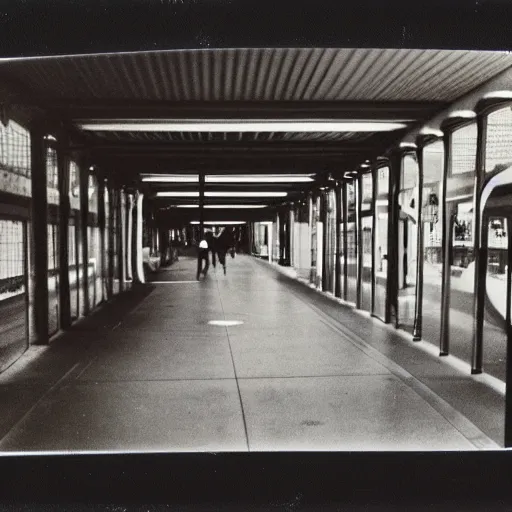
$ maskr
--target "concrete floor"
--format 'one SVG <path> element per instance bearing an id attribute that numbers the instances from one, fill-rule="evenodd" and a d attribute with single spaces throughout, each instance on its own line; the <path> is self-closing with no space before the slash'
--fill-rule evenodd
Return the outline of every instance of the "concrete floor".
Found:
<path id="1" fill-rule="evenodd" d="M 394 360 L 389 349 L 377 349 L 358 337 L 347 335 L 345 322 L 330 317 L 279 274 L 251 257 L 237 255 L 235 259 L 228 258 L 226 277 L 219 267 L 199 282 L 195 280 L 195 260 L 186 258 L 153 276 L 152 291 L 117 318 L 105 312 L 104 319 L 75 333 L 75 348 L 63 341 L 46 354 L 48 374 L 32 368 L 37 361 L 16 363 L 0 378 L 0 401 L 4 409 L 14 400 L 13 393 L 25 388 L 30 397 L 12 406 L 9 424 L 0 424 L 0 451 L 172 451 L 377 450 L 461 450 L 494 449 L 499 446 L 473 422 Z M 69 367 L 57 380 L 54 359 L 67 360 Z M 425 365 L 421 366 L 426 381 L 435 377 Z M 212 325 L 210 321 L 231 321 L 237 325 Z M 476 416 L 484 409 L 474 408 Z"/>

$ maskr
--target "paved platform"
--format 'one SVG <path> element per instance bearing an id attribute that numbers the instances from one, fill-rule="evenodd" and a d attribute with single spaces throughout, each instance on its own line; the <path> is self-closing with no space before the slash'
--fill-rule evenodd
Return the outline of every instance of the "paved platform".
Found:
<path id="1" fill-rule="evenodd" d="M 463 450 L 496 449 L 502 437 L 501 395 L 414 347 L 387 329 L 324 297 L 255 258 L 239 255 L 227 261 L 227 276 L 217 267 L 202 281 L 195 280 L 196 261 L 187 257 L 154 275 L 150 284 L 134 289 L 97 312 L 45 349 L 33 349 L 0 376 L 0 404 L 7 415 L 0 419 L 0 451 L 156 451 L 160 452 L 314 450 L 370 451 L 391 450 Z"/>

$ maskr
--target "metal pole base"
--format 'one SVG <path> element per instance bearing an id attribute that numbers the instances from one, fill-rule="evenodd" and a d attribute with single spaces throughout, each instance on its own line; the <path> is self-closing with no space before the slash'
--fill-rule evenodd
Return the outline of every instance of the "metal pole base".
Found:
<path id="1" fill-rule="evenodd" d="M 484 372 L 480 369 L 471 369 L 471 374 L 474 375 L 481 374 Z"/>
<path id="2" fill-rule="evenodd" d="M 449 354 L 448 352 L 442 351 L 441 351 L 439 355 L 442 356 L 448 356 Z"/>

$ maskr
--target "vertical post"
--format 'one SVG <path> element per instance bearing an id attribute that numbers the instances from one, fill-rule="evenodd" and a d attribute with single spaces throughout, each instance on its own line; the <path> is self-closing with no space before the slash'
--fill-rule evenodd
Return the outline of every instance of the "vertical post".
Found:
<path id="1" fill-rule="evenodd" d="M 505 436 L 504 443 L 506 448 L 512 447 L 512 337 L 511 314 L 512 275 L 512 237 L 510 233 L 511 219 L 509 216 L 507 219 L 508 248 L 507 275 L 507 305 L 506 318 L 507 340 L 506 365 L 506 385 L 505 408 Z"/>
<path id="2" fill-rule="evenodd" d="M 34 310 L 35 344 L 48 344 L 49 340 L 48 329 L 49 329 L 48 310 L 49 295 L 48 290 L 48 260 L 47 221 L 48 214 L 47 195 L 47 176 L 44 131 L 42 123 L 38 120 L 33 124 L 30 135 L 31 149 L 32 210 L 32 226 L 33 256 L 31 268 L 31 278 L 33 283 L 34 299 Z"/>
<path id="3" fill-rule="evenodd" d="M 79 162 L 79 170 L 78 168 L 80 187 L 80 208 L 81 216 L 80 220 L 81 228 L 80 232 L 81 238 L 82 253 L 83 269 L 82 273 L 83 277 L 82 283 L 84 296 L 84 315 L 88 315 L 90 310 L 89 284 L 88 265 L 89 261 L 88 246 L 88 228 L 89 206 L 89 197 L 88 193 L 89 187 L 89 171 L 82 157 Z"/>
<path id="4" fill-rule="evenodd" d="M 398 202 L 402 164 L 402 154 L 398 151 L 394 151 L 390 159 L 389 187 L 388 202 L 389 200 L 388 227 L 388 264 L 385 323 L 391 323 L 394 319 L 395 327 L 398 327 L 399 316 L 398 305 L 398 268 L 399 218 L 399 207 Z"/>
<path id="5" fill-rule="evenodd" d="M 106 235 L 105 230 L 105 182 L 103 176 L 98 176 L 98 223 L 99 231 L 100 257 L 100 272 L 102 284 L 102 300 L 105 301 L 109 297 L 105 295 L 105 284 L 104 282 L 106 274 L 106 264 L 107 266 L 105 251 L 106 247 L 105 238 Z"/>
<path id="6" fill-rule="evenodd" d="M 424 235 L 423 228 L 424 228 L 422 216 L 423 194 L 424 159 L 424 148 L 422 145 L 418 150 L 418 167 L 419 171 L 418 180 L 418 192 L 417 199 L 418 203 L 417 230 L 417 252 L 416 275 L 415 304 L 415 310 L 413 332 L 413 341 L 420 341 L 422 337 L 422 316 L 423 294 L 423 281 L 424 259 Z"/>
<path id="7" fill-rule="evenodd" d="M 137 281 L 140 283 L 145 283 L 145 279 L 143 266 L 142 243 L 143 243 L 142 238 L 143 223 L 142 214 L 143 194 L 137 191 L 136 200 L 136 235 L 135 248 L 136 269 Z"/>
<path id="8" fill-rule="evenodd" d="M 363 246 L 362 219 L 361 215 L 362 201 L 362 176 L 360 174 L 355 180 L 356 212 L 356 275 L 357 279 L 356 294 L 356 309 L 362 309 L 362 288 L 363 266 Z"/>
<path id="9" fill-rule="evenodd" d="M 133 195 L 130 193 L 127 198 L 127 209 L 126 218 L 127 216 L 126 236 L 127 240 L 126 245 L 126 256 L 127 278 L 130 282 L 133 278 L 132 255 L 132 247 L 133 215 Z"/>
<path id="10" fill-rule="evenodd" d="M 66 149 L 68 140 L 67 135 L 64 130 L 59 134 L 57 152 L 58 181 L 59 187 L 60 208 L 59 227 L 59 291 L 60 313 L 60 324 L 62 329 L 68 329 L 71 325 L 70 291 L 69 272 L 69 227 L 70 209 L 69 186 L 69 156 Z"/>
<path id="11" fill-rule="evenodd" d="M 471 374 L 478 374 L 482 372 L 483 360 L 483 316 L 485 304 L 485 286 L 486 270 L 482 273 L 478 270 L 482 267 L 481 262 L 481 242 L 482 228 L 487 232 L 488 228 L 482 225 L 481 210 L 481 197 L 483 180 L 485 169 L 485 152 L 487 125 L 487 116 L 479 115 L 477 119 L 477 143 L 476 166 L 473 201 L 473 231 L 474 269 L 475 267 L 474 280 L 473 311 L 473 330 Z"/>
<path id="12" fill-rule="evenodd" d="M 442 252 L 443 256 L 442 273 L 441 321 L 440 332 L 440 356 L 444 356 L 449 354 L 449 333 L 450 299 L 451 277 L 452 229 L 452 220 L 453 213 L 450 205 L 446 203 L 447 191 L 447 178 L 451 168 L 451 142 L 452 136 L 451 131 L 445 134 L 443 138 L 444 146 L 444 168 L 441 199 L 442 217 Z"/>
<path id="13" fill-rule="evenodd" d="M 328 191 L 321 192 L 320 209 L 320 221 L 322 224 L 322 269 L 321 288 L 323 291 L 327 291 L 329 283 L 328 280 L 328 237 L 328 231 L 327 227 L 328 219 Z"/>
<path id="14" fill-rule="evenodd" d="M 343 219 L 343 249 L 342 247 L 344 261 L 343 272 L 343 299 L 347 302 L 348 294 L 348 278 L 347 259 L 348 237 L 348 200 L 347 187 L 346 183 L 342 183 L 342 197 Z"/>
<path id="15" fill-rule="evenodd" d="M 372 237 L 371 260 L 371 314 L 375 315 L 375 303 L 376 281 L 376 260 L 375 253 L 377 232 L 378 212 L 377 204 L 378 188 L 378 167 L 376 163 L 372 171 L 372 210 L 373 214 L 372 221 Z"/>
<path id="16" fill-rule="evenodd" d="M 114 281 L 115 277 L 114 268 L 114 257 L 115 239 L 114 235 L 115 209 L 116 201 L 114 188 L 109 182 L 107 185 L 107 191 L 109 199 L 108 224 L 107 236 L 108 244 L 108 252 L 107 256 L 108 266 L 107 272 L 108 276 L 108 281 L 109 299 L 114 295 Z"/>
<path id="17" fill-rule="evenodd" d="M 336 258 L 335 261 L 335 296 L 341 299 L 341 252 L 342 248 L 341 231 L 342 214 L 341 209 L 342 205 L 341 192 L 341 188 L 338 182 L 335 189 L 335 198 L 336 224 L 335 247 Z"/>
<path id="18" fill-rule="evenodd" d="M 125 231 L 126 223 L 125 214 L 126 210 L 125 195 L 124 189 L 120 188 L 118 192 L 118 198 L 117 213 L 118 223 L 117 221 L 118 228 L 117 232 L 119 252 L 118 253 L 119 276 L 120 286 L 120 292 L 125 291 L 126 273 L 126 267 L 125 263 L 126 253 L 126 235 Z"/>
<path id="19" fill-rule="evenodd" d="M 200 172 L 199 175 L 199 238 L 202 239 L 204 235 L 204 203 L 205 181 L 205 176 L 204 172 Z"/>

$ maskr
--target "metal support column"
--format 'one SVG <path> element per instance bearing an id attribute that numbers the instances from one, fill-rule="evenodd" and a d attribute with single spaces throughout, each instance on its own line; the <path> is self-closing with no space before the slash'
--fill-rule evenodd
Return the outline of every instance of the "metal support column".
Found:
<path id="1" fill-rule="evenodd" d="M 34 294 L 33 300 L 34 310 L 34 344 L 49 344 L 49 330 L 48 309 L 49 305 L 48 278 L 48 225 L 47 182 L 46 155 L 46 147 L 44 139 L 44 127 L 40 121 L 35 121 L 31 129 L 30 139 L 31 149 L 32 210 L 32 227 L 33 257 L 30 271 Z"/>
<path id="2" fill-rule="evenodd" d="M 343 243 L 342 252 L 344 260 L 343 271 L 343 299 L 347 302 L 348 294 L 348 278 L 347 259 L 348 237 L 348 198 L 347 187 L 346 183 L 342 183 L 342 198 L 343 220 Z"/>
<path id="3" fill-rule="evenodd" d="M 452 217 L 453 213 L 446 201 L 447 178 L 449 170 L 451 167 L 451 131 L 446 133 L 443 138 L 444 148 L 444 167 L 441 198 L 440 200 L 442 212 L 442 253 L 443 257 L 442 268 L 441 318 L 440 335 L 440 356 L 444 356 L 449 354 L 449 327 L 450 305 L 451 273 L 452 222 Z"/>
<path id="4" fill-rule="evenodd" d="M 371 309 L 370 311 L 371 315 L 375 315 L 375 303 L 376 281 L 376 254 L 375 256 L 376 245 L 378 212 L 377 205 L 377 196 L 378 190 L 377 186 L 378 182 L 378 166 L 375 162 L 372 172 L 372 210 L 373 214 L 372 221 L 372 237 L 371 260 Z"/>
<path id="5" fill-rule="evenodd" d="M 143 265 L 143 256 L 142 252 L 143 244 L 142 236 L 143 226 L 143 214 L 142 210 L 143 204 L 143 194 L 137 191 L 136 198 L 136 224 L 135 222 L 136 235 L 134 247 L 135 254 L 136 270 L 136 278 L 139 283 L 145 283 L 145 279 Z"/>
<path id="6" fill-rule="evenodd" d="M 79 171 L 80 195 L 80 227 L 83 268 L 82 274 L 83 278 L 81 284 L 83 288 L 84 305 L 83 309 L 84 315 L 88 315 L 90 311 L 89 282 L 89 277 L 88 266 L 89 262 L 88 245 L 88 227 L 89 205 L 89 196 L 88 192 L 89 188 L 89 170 L 83 158 L 81 158 L 79 164 L 78 173 Z"/>
<path id="7" fill-rule="evenodd" d="M 512 337 L 511 314 L 512 274 L 512 237 L 509 232 L 508 237 L 508 250 L 507 273 L 507 289 L 506 318 L 507 340 L 506 365 L 506 385 L 505 408 L 505 436 L 504 443 L 506 448 L 512 447 L 512 361 Z M 511 220 L 508 216 L 507 221 L 510 230 Z"/>
<path id="8" fill-rule="evenodd" d="M 355 180 L 356 211 L 356 277 L 357 281 L 356 292 L 356 309 L 362 309 L 362 288 L 363 266 L 363 244 L 362 221 L 361 213 L 362 203 L 362 177 L 360 174 Z"/>
<path id="9" fill-rule="evenodd" d="M 119 187 L 118 192 L 117 220 L 118 231 L 117 229 L 118 249 L 118 257 L 119 279 L 120 283 L 119 288 L 120 293 L 125 290 L 126 274 L 126 267 L 125 263 L 126 257 L 126 236 L 125 232 L 126 224 L 125 211 L 126 207 L 125 198 L 125 193 L 123 188 Z"/>
<path id="10" fill-rule="evenodd" d="M 341 209 L 342 199 L 341 186 L 337 182 L 335 190 L 335 200 L 336 204 L 335 206 L 336 216 L 335 255 L 336 253 L 335 266 L 335 296 L 341 299 L 341 259 L 342 243 L 341 230 L 342 214 Z"/>
<path id="11" fill-rule="evenodd" d="M 205 175 L 202 171 L 199 175 L 199 237 L 200 241 L 204 236 L 204 203 L 205 181 Z"/>
<path id="12" fill-rule="evenodd" d="M 108 269 L 107 267 L 108 283 L 107 289 L 109 294 L 108 299 L 112 298 L 114 294 L 114 280 L 115 276 L 114 269 L 114 245 L 115 241 L 114 232 L 115 210 L 116 200 L 115 195 L 115 191 L 110 182 L 107 182 L 107 191 L 109 200 L 108 223 L 108 229 L 106 234 L 108 242 L 108 252 L 107 257 Z"/>
<path id="13" fill-rule="evenodd" d="M 416 272 L 415 307 L 413 333 L 413 341 L 420 341 L 422 337 L 422 316 L 423 294 L 423 280 L 424 258 L 424 237 L 422 213 L 423 197 L 424 156 L 424 148 L 422 144 L 417 151 L 419 172 L 418 179 L 418 194 L 417 199 L 418 203 L 417 234 L 417 249 Z"/>
<path id="14" fill-rule="evenodd" d="M 481 248 L 482 228 L 487 233 L 487 226 L 482 225 L 481 210 L 481 197 L 483 180 L 485 169 L 485 146 L 487 127 L 487 117 L 482 115 L 477 118 L 477 144 L 476 167 L 473 202 L 473 231 L 474 269 L 475 267 L 474 280 L 473 311 L 473 334 L 471 372 L 473 374 L 478 374 L 482 372 L 483 366 L 483 322 L 485 303 L 485 283 L 486 271 L 480 273 L 479 269 L 482 267 L 486 268 L 487 261 L 481 266 Z"/>
<path id="15" fill-rule="evenodd" d="M 329 191 L 321 191 L 320 210 L 320 221 L 322 225 L 322 266 L 321 289 L 324 291 L 326 291 L 328 287 L 328 259 L 327 255 L 328 243 L 328 231 L 327 227 L 328 211 L 328 197 Z"/>
<path id="16" fill-rule="evenodd" d="M 388 270 L 385 321 L 387 323 L 394 323 L 398 327 L 399 316 L 398 299 L 398 281 L 399 277 L 398 252 L 399 224 L 399 207 L 398 200 L 400 188 L 400 181 L 402 165 L 402 154 L 398 151 L 394 151 L 390 158 L 389 187 L 388 242 Z"/>
<path id="17" fill-rule="evenodd" d="M 70 178 L 69 155 L 66 149 L 68 143 L 66 134 L 63 130 L 59 135 L 57 145 L 57 159 L 60 208 L 59 225 L 59 291 L 60 313 L 60 325 L 63 330 L 69 329 L 71 325 L 70 290 L 69 271 L 69 227 L 70 211 L 69 184 Z"/>
<path id="18" fill-rule="evenodd" d="M 105 211 L 105 182 L 103 176 L 98 176 L 98 217 L 99 239 L 101 257 L 100 258 L 100 272 L 102 284 L 102 301 L 108 300 L 108 293 L 105 284 L 107 261 L 106 254 Z"/>
<path id="19" fill-rule="evenodd" d="M 127 280 L 132 282 L 133 278 L 132 253 L 133 237 L 132 235 L 133 231 L 133 194 L 129 193 L 127 197 L 127 203 L 126 216 L 127 220 L 126 225 L 126 268 Z"/>

